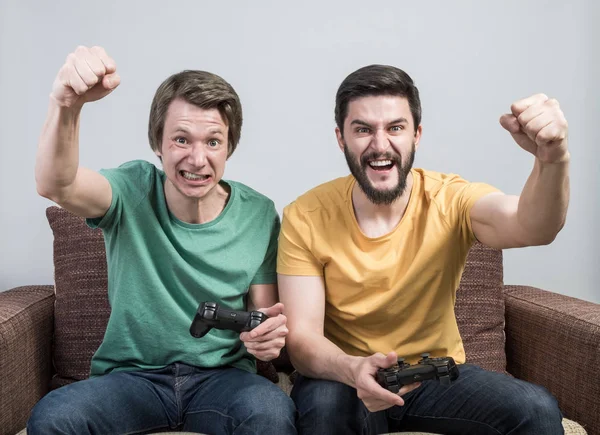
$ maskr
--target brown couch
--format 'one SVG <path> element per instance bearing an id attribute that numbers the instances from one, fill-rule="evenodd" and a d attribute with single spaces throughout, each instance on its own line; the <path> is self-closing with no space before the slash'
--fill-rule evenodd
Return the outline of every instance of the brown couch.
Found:
<path id="1" fill-rule="evenodd" d="M 543 385 L 554 394 L 565 417 L 566 434 L 600 434 L 600 305 L 530 287 L 503 285 L 502 252 L 476 244 L 470 252 L 457 296 L 456 313 L 468 361 L 494 371 L 507 372 L 516 377 Z M 101 341 L 110 310 L 106 294 L 106 265 L 102 232 L 88 228 L 82 220 L 57 207 L 48 207 L 47 216 L 54 235 L 55 285 L 31 285 L 0 292 L 0 411 L 0 434 L 12 435 L 22 430 L 35 403 L 50 390 L 88 377 L 91 356 Z M 290 386 L 288 375 L 293 369 L 284 353 L 277 361 L 260 364 L 259 372 L 289 392 Z"/>

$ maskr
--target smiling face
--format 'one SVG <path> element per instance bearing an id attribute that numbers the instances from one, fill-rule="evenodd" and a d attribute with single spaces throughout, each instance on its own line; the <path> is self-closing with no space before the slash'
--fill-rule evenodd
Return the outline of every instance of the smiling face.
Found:
<path id="1" fill-rule="evenodd" d="M 373 204 L 391 204 L 404 193 L 408 175 L 413 164 L 415 151 L 418 146 L 421 134 L 421 126 L 415 127 L 408 101 L 405 97 L 385 95 L 360 97 L 348 103 L 348 112 L 343 125 L 343 133 L 336 127 L 337 142 L 344 153 L 351 172 L 362 190 Z"/>
<path id="2" fill-rule="evenodd" d="M 218 109 L 202 109 L 181 99 L 174 99 L 169 106 L 165 120 L 161 148 L 154 153 L 162 160 L 163 167 L 169 186 L 165 186 L 165 190 L 169 204 L 177 203 L 182 204 L 196 202 L 200 200 L 210 199 L 216 192 L 216 188 L 223 175 L 228 154 L 228 127 Z"/>

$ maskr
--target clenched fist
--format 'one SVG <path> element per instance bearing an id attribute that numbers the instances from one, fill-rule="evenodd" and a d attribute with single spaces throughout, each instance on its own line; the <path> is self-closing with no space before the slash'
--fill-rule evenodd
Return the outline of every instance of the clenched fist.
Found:
<path id="1" fill-rule="evenodd" d="M 515 102 L 511 107 L 511 114 L 501 115 L 500 124 L 511 134 L 514 139 L 522 148 L 531 153 L 543 163 L 554 163 L 567 162 L 570 158 L 567 145 L 568 124 L 556 100 L 550 99 L 545 94 L 537 94 Z"/>
<path id="2" fill-rule="evenodd" d="M 61 68 L 53 84 L 53 88 L 50 97 L 63 107 L 80 107 L 87 102 L 95 101 L 104 97 L 113 91 L 120 84 L 120 78 L 116 71 L 116 65 L 113 59 L 108 56 L 102 47 L 94 47 L 90 48 L 79 46 L 75 51 L 67 56 L 65 64 Z"/>

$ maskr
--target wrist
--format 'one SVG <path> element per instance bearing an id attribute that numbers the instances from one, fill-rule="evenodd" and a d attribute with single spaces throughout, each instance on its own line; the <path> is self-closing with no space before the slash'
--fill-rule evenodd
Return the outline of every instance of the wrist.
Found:
<path id="1" fill-rule="evenodd" d="M 344 383 L 345 383 L 353 388 L 356 388 L 356 378 L 359 371 L 359 367 L 361 363 L 364 359 L 364 357 L 351 356 L 344 353 L 338 356 L 338 366 L 342 367 L 342 372 L 344 375 Z"/>
<path id="2" fill-rule="evenodd" d="M 536 163 L 543 167 L 553 167 L 559 165 L 566 165 L 570 163 L 570 152 L 566 151 L 563 155 L 551 161 L 546 161 L 542 160 L 538 157 L 536 157 Z"/>
<path id="3" fill-rule="evenodd" d="M 66 105 L 54 97 L 54 95 L 50 93 L 49 98 L 49 106 L 50 110 L 53 110 L 58 112 L 62 115 L 77 117 L 81 112 L 84 103 L 76 103 L 70 106 Z"/>

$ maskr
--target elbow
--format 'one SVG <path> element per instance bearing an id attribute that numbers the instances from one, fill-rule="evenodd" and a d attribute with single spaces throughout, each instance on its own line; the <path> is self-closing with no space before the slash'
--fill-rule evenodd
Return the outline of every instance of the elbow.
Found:
<path id="1" fill-rule="evenodd" d="M 50 199 L 52 200 L 53 194 L 52 195 L 52 190 L 47 187 L 47 186 L 43 184 L 38 181 L 37 183 L 36 181 L 36 190 L 38 195 L 45 198 Z"/>
<path id="2" fill-rule="evenodd" d="M 296 334 L 288 333 L 286 340 L 285 346 L 290 359 L 294 359 L 300 352 L 301 347 L 299 338 Z"/>
<path id="3" fill-rule="evenodd" d="M 524 246 L 546 246 L 551 244 L 556 238 L 560 229 L 560 228 L 555 231 L 542 233 L 529 236 L 523 245 Z"/>
<path id="4" fill-rule="evenodd" d="M 59 204 L 64 201 L 64 189 L 59 188 L 51 186 L 47 183 L 40 182 L 39 180 L 36 180 L 36 190 L 38 195 Z"/>
<path id="5" fill-rule="evenodd" d="M 531 226 L 527 228 L 523 226 L 519 226 L 519 230 L 516 234 L 517 246 L 523 247 L 532 246 L 542 246 L 549 245 L 554 242 L 559 233 L 564 227 L 566 218 L 564 216 L 560 221 L 556 221 L 552 223 L 549 222 L 544 225 Z"/>
<path id="6" fill-rule="evenodd" d="M 54 196 L 54 191 L 57 189 L 53 189 L 51 183 L 48 182 L 43 175 L 43 174 L 39 169 L 36 163 L 35 173 L 35 177 L 36 189 L 38 195 L 45 198 L 50 199 Z"/>
<path id="7" fill-rule="evenodd" d="M 557 233 L 553 235 L 547 236 L 543 238 L 540 238 L 538 243 L 536 244 L 539 246 L 546 246 L 551 244 L 556 238 Z"/>
<path id="8" fill-rule="evenodd" d="M 309 374 L 308 368 L 306 363 L 307 361 L 307 357 L 304 351 L 304 347 L 302 344 L 302 339 L 297 335 L 288 334 L 285 347 L 291 363 L 298 373 L 305 376 Z"/>
<path id="9" fill-rule="evenodd" d="M 540 237 L 540 245 L 549 245 L 554 242 L 560 232 L 564 227 L 565 223 L 565 218 L 563 218 L 556 228 L 548 232 Z"/>

